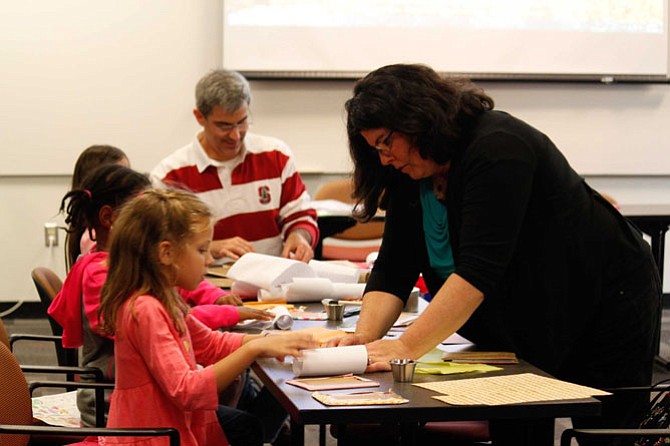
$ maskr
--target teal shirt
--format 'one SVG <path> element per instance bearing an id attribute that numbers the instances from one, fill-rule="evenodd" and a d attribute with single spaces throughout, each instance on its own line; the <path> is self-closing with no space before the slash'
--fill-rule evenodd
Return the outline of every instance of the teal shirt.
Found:
<path id="1" fill-rule="evenodd" d="M 447 209 L 445 205 L 439 201 L 433 192 L 432 183 L 432 179 L 423 179 L 420 184 L 420 198 L 422 207 L 423 221 L 423 226 L 428 254 L 431 267 L 445 280 L 455 269 L 452 250 L 449 235 Z"/>

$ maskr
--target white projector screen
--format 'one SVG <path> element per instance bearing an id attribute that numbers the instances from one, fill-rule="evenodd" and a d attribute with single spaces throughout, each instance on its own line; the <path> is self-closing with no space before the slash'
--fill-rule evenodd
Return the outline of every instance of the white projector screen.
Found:
<path id="1" fill-rule="evenodd" d="M 224 0 L 223 5 L 223 67 L 240 71 L 251 77 L 354 78 L 389 63 L 424 63 L 443 73 L 469 76 L 480 79 L 548 79 L 618 81 L 668 81 L 668 0 L 302 0 Z"/>

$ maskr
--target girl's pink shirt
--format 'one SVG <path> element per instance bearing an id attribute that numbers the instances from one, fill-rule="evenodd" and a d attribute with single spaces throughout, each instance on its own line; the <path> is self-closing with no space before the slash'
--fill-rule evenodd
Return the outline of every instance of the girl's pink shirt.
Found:
<path id="1" fill-rule="evenodd" d="M 138 427 L 171 426 L 179 429 L 182 446 L 215 446 L 228 444 L 217 418 L 218 397 L 212 364 L 240 347 L 244 334 L 213 331 L 188 314 L 185 319 L 188 330 L 183 336 L 179 334 L 163 305 L 152 296 L 145 295 L 136 298 L 132 312 L 127 301 L 118 314 L 115 347 L 116 369 L 116 384 L 112 397 L 107 427 Z M 120 438 L 106 437 L 101 444 L 127 444 L 147 446 L 165 446 L 165 438 L 127 437 Z M 196 364 L 205 365 L 205 369 L 198 369 Z"/>

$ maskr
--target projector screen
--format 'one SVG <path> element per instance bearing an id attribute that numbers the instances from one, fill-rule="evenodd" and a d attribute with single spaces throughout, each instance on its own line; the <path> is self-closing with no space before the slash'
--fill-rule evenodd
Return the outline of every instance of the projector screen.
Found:
<path id="1" fill-rule="evenodd" d="M 356 78 L 378 67 L 392 63 L 424 63 L 443 73 L 483 79 L 548 79 L 618 81 L 668 81 L 668 0 L 329 0 L 225 0 L 223 4 L 223 67 L 244 72 L 248 77 Z"/>

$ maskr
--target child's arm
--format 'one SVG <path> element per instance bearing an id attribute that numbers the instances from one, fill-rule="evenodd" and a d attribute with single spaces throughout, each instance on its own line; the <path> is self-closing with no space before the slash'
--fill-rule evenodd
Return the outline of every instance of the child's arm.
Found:
<path id="1" fill-rule="evenodd" d="M 185 301 L 190 305 L 227 305 L 242 305 L 241 299 L 236 295 L 217 287 L 207 280 L 202 280 L 195 290 L 186 290 L 181 288 L 177 288 L 179 293 Z"/>
<path id="2" fill-rule="evenodd" d="M 108 267 L 106 263 L 106 254 L 104 258 L 101 255 L 101 260 L 90 262 L 83 274 L 82 281 L 82 300 L 84 312 L 89 326 L 92 331 L 100 336 L 109 337 L 102 333 L 99 322 L 98 316 L 100 305 L 100 294 L 108 273 Z"/>
<path id="3" fill-rule="evenodd" d="M 318 344 L 311 334 L 296 332 L 286 332 L 288 333 L 275 334 L 267 336 L 259 335 L 247 335 L 241 346 L 231 354 L 217 362 L 213 366 L 218 392 L 224 391 L 237 377 L 241 373 L 258 358 L 274 357 L 282 362 L 286 356 L 300 357 L 304 349 L 318 348 Z"/>

